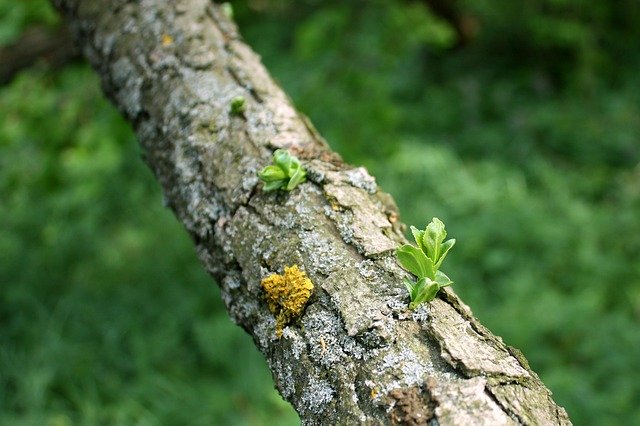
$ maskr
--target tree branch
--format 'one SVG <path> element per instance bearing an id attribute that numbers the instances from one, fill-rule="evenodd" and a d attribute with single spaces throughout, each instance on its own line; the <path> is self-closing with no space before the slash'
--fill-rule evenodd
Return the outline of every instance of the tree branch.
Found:
<path id="1" fill-rule="evenodd" d="M 0 86 L 9 83 L 18 72 L 34 64 L 41 59 L 53 67 L 60 67 L 79 57 L 79 53 L 75 47 L 71 36 L 66 27 L 61 27 L 54 30 L 42 27 L 34 27 L 26 30 L 19 40 L 10 45 L 0 47 Z"/>
<path id="2" fill-rule="evenodd" d="M 345 165 L 330 149 L 305 117 L 297 112 L 222 11 L 208 0 L 155 0 L 98 2 L 90 0 L 58 0 L 57 5 L 71 25 L 83 51 L 102 78 L 104 90 L 134 126 L 146 160 L 162 185 L 167 201 L 194 240 L 201 261 L 218 282 L 231 318 L 251 334 L 258 348 L 265 355 L 281 395 L 293 404 L 305 424 L 425 424 L 432 418 L 440 424 L 570 424 L 566 412 L 552 401 L 551 395 L 517 350 L 510 348 L 480 324 L 452 291 L 443 292 L 437 299 L 413 312 L 407 310 L 408 297 L 401 280 L 408 275 L 395 262 L 394 248 L 404 241 L 392 197 L 380 191 L 366 170 Z M 281 338 L 276 335 L 276 322 L 265 300 L 260 280 L 295 264 L 305 271 L 315 288 L 303 314 L 285 327 Z M 301 158 L 310 178 L 290 193 L 263 193 L 255 173 L 269 163 L 273 149 L 286 147 Z M 229 113 L 232 98 L 243 95 L 247 109 L 241 115 Z"/>

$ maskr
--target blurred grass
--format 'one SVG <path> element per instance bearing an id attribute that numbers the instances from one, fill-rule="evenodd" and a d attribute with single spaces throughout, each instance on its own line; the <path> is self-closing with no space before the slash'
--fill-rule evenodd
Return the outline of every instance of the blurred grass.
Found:
<path id="1" fill-rule="evenodd" d="M 422 226 L 433 216 L 441 217 L 458 242 L 446 268 L 458 292 L 487 326 L 523 352 L 576 424 L 637 424 L 640 420 L 640 98 L 638 34 L 640 15 L 630 0 L 610 5 L 579 0 L 530 2 L 521 8 L 506 0 L 490 4 L 476 0 L 458 3 L 481 22 L 481 31 L 471 46 L 451 51 L 453 29 L 417 2 L 262 1 L 234 2 L 242 32 L 302 110 L 308 114 L 337 151 L 352 163 L 366 165 L 384 189 L 396 198 L 406 223 Z M 214 284 L 201 270 L 188 239 L 168 210 L 162 208 L 158 187 L 142 162 L 131 131 L 101 96 L 96 78 L 86 66 L 77 65 L 55 72 L 40 66 L 23 73 L 0 93 L 0 424 L 297 424 L 297 417 L 275 392 L 267 369 L 247 336 L 227 319 Z M 0 44 L 15 40 L 28 23 L 57 23 L 46 1 L 16 2 L 0 0 Z"/>
<path id="2" fill-rule="evenodd" d="M 56 74 L 38 69 L 23 73 L 10 86 L 0 89 L 0 109 L 5 113 L 0 133 L 0 194 L 1 198 L 0 269 L 0 424 L 24 425 L 105 424 L 295 424 L 297 417 L 275 392 L 265 363 L 247 335 L 229 321 L 216 288 L 196 260 L 192 244 L 171 213 L 163 208 L 158 186 L 142 161 L 132 132 L 101 94 L 97 78 L 87 66 L 71 66 Z"/>

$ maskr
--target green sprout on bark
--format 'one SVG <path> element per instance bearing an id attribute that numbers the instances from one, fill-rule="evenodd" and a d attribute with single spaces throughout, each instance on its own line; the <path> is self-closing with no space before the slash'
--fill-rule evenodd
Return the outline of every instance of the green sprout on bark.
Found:
<path id="1" fill-rule="evenodd" d="M 280 189 L 290 191 L 298 185 L 306 180 L 306 171 L 301 165 L 297 157 L 293 156 L 285 149 L 278 149 L 273 154 L 273 164 L 266 167 L 258 173 L 259 178 L 264 182 L 263 191 L 267 192 Z"/>
<path id="2" fill-rule="evenodd" d="M 232 20 L 234 17 L 234 12 L 233 7 L 230 3 L 226 2 L 220 5 L 222 9 L 223 14 L 229 19 Z"/>
<path id="3" fill-rule="evenodd" d="M 406 244 L 396 250 L 396 254 L 398 261 L 402 267 L 417 277 L 417 281 L 410 280 L 405 278 L 404 283 L 411 297 L 409 308 L 414 309 L 422 303 L 433 300 L 440 289 L 454 283 L 439 269 L 448 252 L 455 245 L 455 239 L 444 240 L 447 234 L 443 222 L 434 217 L 424 231 L 411 226 L 411 230 L 417 245 Z"/>
<path id="4" fill-rule="evenodd" d="M 230 105 L 230 111 L 232 115 L 242 115 L 244 112 L 246 108 L 245 102 L 245 98 L 242 96 L 235 96 L 237 97 L 232 98 Z"/>

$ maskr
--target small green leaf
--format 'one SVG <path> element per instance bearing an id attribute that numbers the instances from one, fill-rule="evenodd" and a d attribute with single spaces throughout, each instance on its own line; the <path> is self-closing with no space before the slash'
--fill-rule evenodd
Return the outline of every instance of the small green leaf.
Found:
<path id="1" fill-rule="evenodd" d="M 233 98 L 232 97 L 230 109 L 232 114 L 235 115 L 239 115 L 243 114 L 246 108 L 245 102 L 245 98 L 242 96 L 237 96 Z"/>
<path id="2" fill-rule="evenodd" d="M 438 284 L 439 288 L 445 287 L 450 285 L 453 284 L 453 283 L 447 275 L 440 271 L 436 272 L 435 282 Z"/>
<path id="3" fill-rule="evenodd" d="M 267 192 L 279 189 L 283 187 L 286 183 L 286 180 L 277 180 L 279 181 L 266 182 L 263 187 L 263 192 Z"/>
<path id="4" fill-rule="evenodd" d="M 266 167 L 258 173 L 259 178 L 264 182 L 263 191 L 267 192 L 279 189 L 283 189 L 289 191 L 293 189 L 299 184 L 306 181 L 306 171 L 302 166 L 300 162 L 296 157 L 291 155 L 286 149 L 278 149 L 273 153 L 272 158 L 273 164 Z"/>
<path id="5" fill-rule="evenodd" d="M 291 170 L 295 170 L 288 183 L 285 189 L 289 191 L 293 189 L 300 183 L 304 182 L 306 179 L 306 173 L 304 169 L 298 164 L 293 163 L 292 166 L 297 166 L 290 169 Z"/>
<path id="6" fill-rule="evenodd" d="M 420 278 L 414 283 L 413 290 L 410 294 L 411 300 L 414 301 L 418 300 L 420 296 L 420 294 L 424 292 L 425 288 L 427 285 L 427 283 L 431 281 L 427 278 Z"/>
<path id="7" fill-rule="evenodd" d="M 436 271 L 439 268 L 450 249 L 453 247 L 456 241 L 455 239 L 451 239 L 441 244 L 440 249 L 440 257 L 437 261 L 435 267 Z"/>
<path id="8" fill-rule="evenodd" d="M 435 264 L 438 262 L 440 255 L 440 245 L 446 236 L 445 225 L 438 218 L 434 217 L 430 223 L 426 227 L 423 238 L 423 242 L 426 249 L 426 254 Z"/>
<path id="9" fill-rule="evenodd" d="M 291 164 L 290 162 L 288 177 L 292 177 L 296 170 L 300 168 L 301 168 L 301 166 L 300 162 L 297 157 L 293 156 L 290 156 Z"/>
<path id="10" fill-rule="evenodd" d="M 416 283 L 414 287 L 414 291 L 411 296 L 411 302 L 409 305 L 409 309 L 414 309 L 422 303 L 430 301 L 434 299 L 437 293 L 440 288 L 438 283 L 427 278 L 422 278 Z"/>
<path id="11" fill-rule="evenodd" d="M 223 13 L 228 19 L 232 20 L 234 16 L 233 6 L 230 3 L 226 2 L 220 5 Z"/>
<path id="12" fill-rule="evenodd" d="M 290 167 L 291 167 L 292 158 L 289 152 L 285 149 L 277 149 L 273 154 L 273 162 L 280 168 L 284 171 L 287 176 L 289 176 Z"/>
<path id="13" fill-rule="evenodd" d="M 269 165 L 264 168 L 259 174 L 259 178 L 265 182 L 271 182 L 279 180 L 285 180 L 286 176 L 283 170 L 278 167 L 274 165 Z"/>
<path id="14" fill-rule="evenodd" d="M 422 303 L 433 300 L 441 288 L 449 286 L 453 283 L 448 276 L 439 270 L 441 264 L 457 240 L 453 239 L 443 242 L 447 235 L 444 224 L 439 219 L 434 217 L 424 231 L 418 229 L 412 226 L 411 231 L 419 247 L 406 244 L 396 250 L 396 256 L 399 264 L 404 268 L 419 278 L 416 282 L 405 279 L 404 284 L 408 291 L 411 299 L 409 308 L 414 309 Z"/>
<path id="15" fill-rule="evenodd" d="M 419 278 L 428 277 L 432 279 L 435 277 L 433 263 L 420 249 L 412 245 L 406 244 L 396 250 L 396 256 L 401 266 Z"/>
<path id="16" fill-rule="evenodd" d="M 425 249 L 423 241 L 425 231 L 420 230 L 413 226 L 410 227 L 410 228 L 417 245 L 425 253 Z"/>
<path id="17" fill-rule="evenodd" d="M 403 282 L 409 293 L 411 297 L 416 283 L 411 280 L 407 278 L 404 278 Z"/>

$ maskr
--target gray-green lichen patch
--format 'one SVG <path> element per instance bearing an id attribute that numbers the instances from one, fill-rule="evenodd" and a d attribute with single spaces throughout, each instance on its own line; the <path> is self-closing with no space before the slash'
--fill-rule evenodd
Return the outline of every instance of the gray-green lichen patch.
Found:
<path id="1" fill-rule="evenodd" d="M 288 342 L 286 344 L 290 345 L 290 350 L 295 360 L 300 360 L 302 355 L 306 352 L 306 346 L 307 344 L 304 337 L 301 332 L 301 331 L 291 327 L 285 327 L 282 333 L 281 337 L 283 341 Z"/>
<path id="2" fill-rule="evenodd" d="M 332 243 L 336 240 L 317 229 L 311 230 L 302 229 L 298 232 L 298 236 L 303 245 L 305 256 L 313 271 L 328 277 L 332 273 L 343 269 L 348 258 L 344 250 L 341 250 Z"/>
<path id="3" fill-rule="evenodd" d="M 304 380 L 299 381 L 295 374 L 300 371 L 294 367 L 297 367 L 288 361 L 288 359 L 281 356 L 273 356 L 266 359 L 273 373 L 276 386 L 283 398 L 290 400 L 294 398 L 298 389 L 298 384 L 301 388 L 304 384 Z M 272 330 L 270 335 L 273 335 Z"/>
<path id="4" fill-rule="evenodd" d="M 409 297 L 405 289 L 404 293 L 388 299 L 387 302 L 387 306 L 390 310 L 394 318 L 400 321 L 406 321 L 412 317 L 412 311 L 408 309 Z"/>
<path id="5" fill-rule="evenodd" d="M 365 190 L 368 194 L 375 194 L 378 189 L 375 179 L 370 175 L 364 167 L 358 167 L 356 168 L 350 169 L 344 172 L 345 177 L 346 177 L 345 181 L 351 185 L 351 186 Z"/>
<path id="6" fill-rule="evenodd" d="M 276 326 L 276 321 L 274 317 L 270 315 L 263 315 L 260 321 L 255 321 L 255 324 L 252 333 L 259 350 L 264 353 L 267 353 L 272 344 L 278 338 L 273 331 Z M 287 397 L 283 394 L 285 398 Z"/>
<path id="7" fill-rule="evenodd" d="M 469 425 L 490 426 L 513 426 L 520 424 L 504 412 L 501 408 L 487 393 L 485 388 L 486 380 L 481 377 L 467 379 L 450 379 L 446 381 L 433 378 L 427 379 L 427 387 L 430 395 L 436 406 L 435 410 L 436 416 L 440 425 L 465 426 Z"/>
<path id="8" fill-rule="evenodd" d="M 381 277 L 380 270 L 372 260 L 366 259 L 357 264 L 357 267 L 360 274 L 365 280 L 370 281 L 379 280 Z"/>
<path id="9" fill-rule="evenodd" d="M 340 209 L 338 205 L 331 206 L 328 205 L 324 206 L 324 214 L 333 221 L 343 241 L 347 244 L 355 246 L 354 237 L 354 233 L 351 224 L 353 221 L 353 213 L 349 210 L 345 211 Z"/>
<path id="10" fill-rule="evenodd" d="M 330 368 L 340 363 L 349 362 L 349 358 L 354 355 L 362 357 L 362 349 L 355 345 L 348 345 L 347 340 L 353 340 L 344 336 L 341 322 L 325 308 L 319 304 L 315 304 L 308 308 L 302 322 L 306 339 L 309 344 L 309 356 L 325 367 Z M 350 347 L 353 352 L 351 354 L 347 354 L 342 346 Z"/>
<path id="11" fill-rule="evenodd" d="M 429 320 L 430 314 L 430 309 L 428 304 L 424 303 L 415 308 L 412 312 L 411 310 L 411 318 L 415 321 L 419 323 L 423 323 Z"/>
<path id="12" fill-rule="evenodd" d="M 487 374 L 499 377 L 520 378 L 531 378 L 529 372 L 522 367 L 516 358 L 509 353 L 504 344 L 495 337 L 491 338 L 479 334 L 470 322 L 461 317 L 450 305 L 438 298 L 431 302 L 432 312 L 431 320 L 427 326 L 427 331 L 440 345 L 442 357 L 455 368 L 461 368 L 467 375 L 472 376 L 480 374 Z"/>
<path id="13" fill-rule="evenodd" d="M 323 413 L 327 410 L 326 406 L 334 401 L 335 391 L 329 382 L 312 376 L 310 376 L 308 381 L 305 385 L 302 395 L 300 399 L 302 411 L 309 411 L 316 415 Z"/>
<path id="14" fill-rule="evenodd" d="M 314 223 L 314 219 L 317 215 L 318 209 L 317 205 L 321 198 L 319 193 L 311 184 L 303 183 L 298 186 L 295 191 L 285 193 L 279 192 L 274 192 L 257 194 L 250 202 L 249 204 L 264 221 L 275 227 L 286 236 L 291 235 L 296 235 L 294 231 L 301 230 L 313 230 L 318 224 Z"/>
<path id="15" fill-rule="evenodd" d="M 370 379 L 364 384 L 371 389 L 370 398 L 378 403 L 384 403 L 385 396 L 394 389 L 419 386 L 429 377 L 437 376 L 444 379 L 453 373 L 441 371 L 439 365 L 433 363 L 434 351 L 430 350 L 427 345 L 417 345 L 408 337 L 413 333 L 402 333 L 397 343 L 392 346 L 374 351 L 375 355 L 371 357 L 368 364 L 371 369 Z"/>

